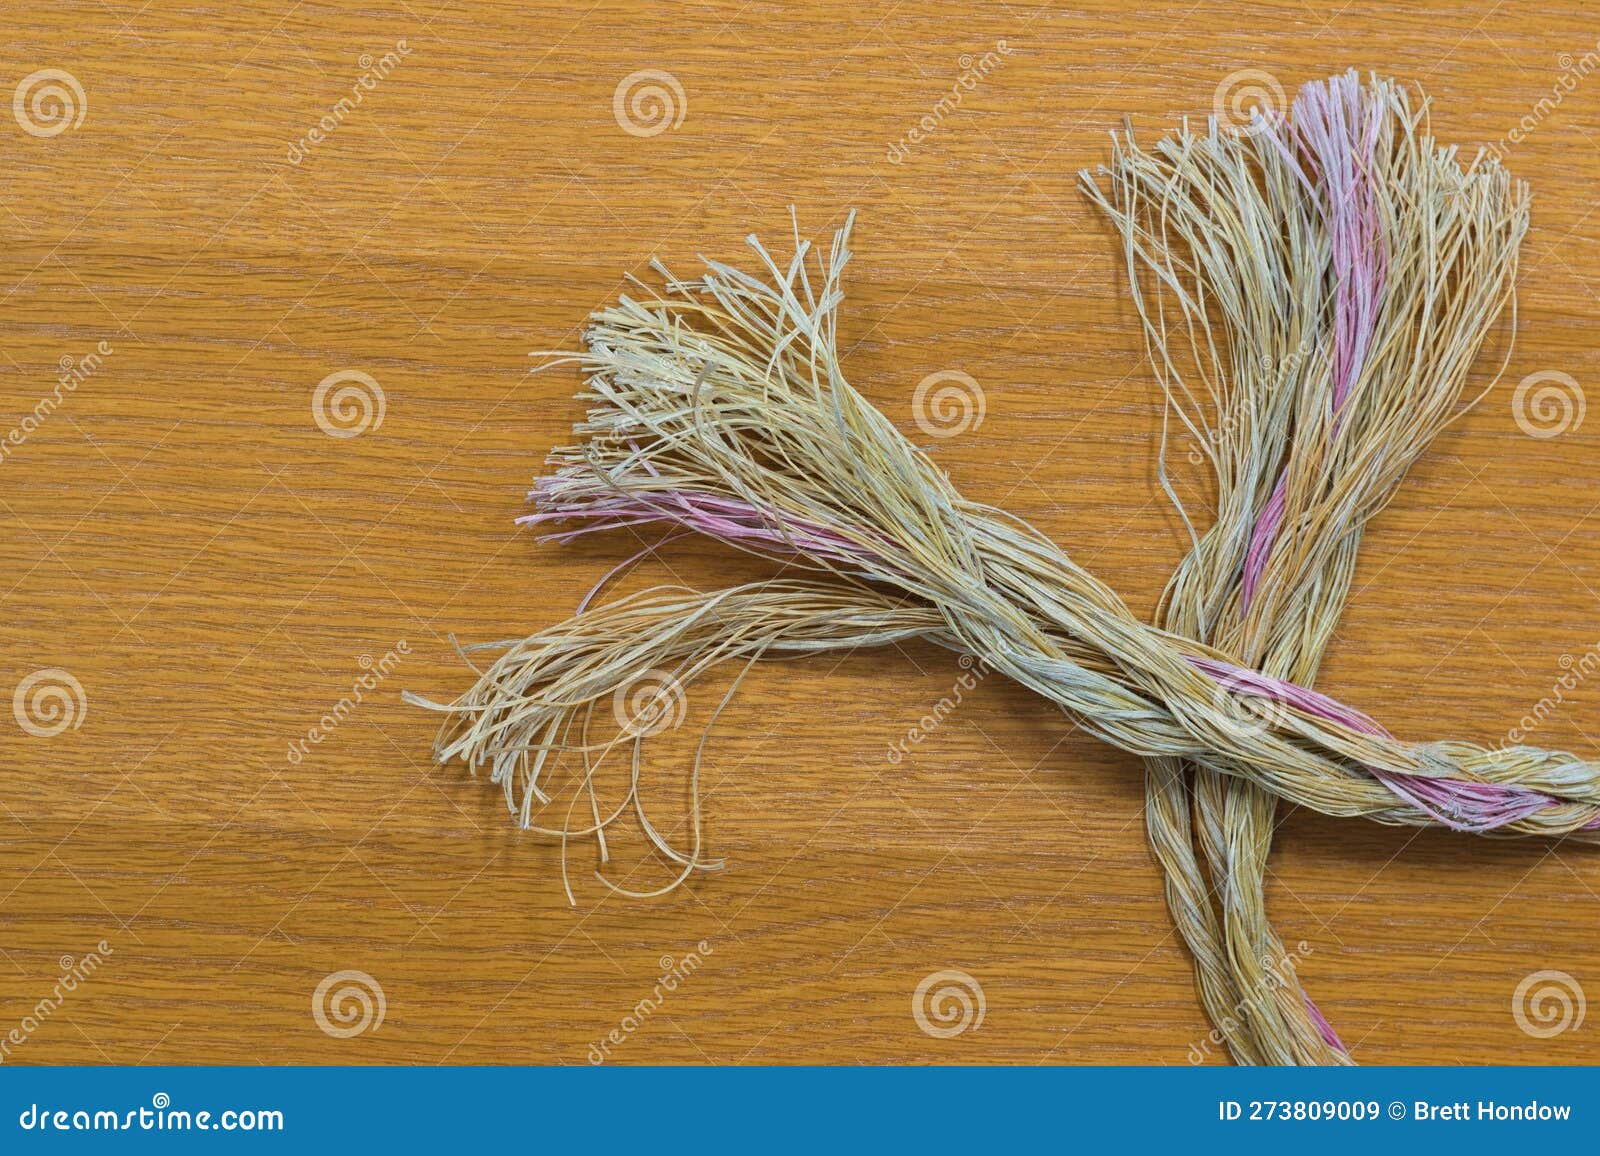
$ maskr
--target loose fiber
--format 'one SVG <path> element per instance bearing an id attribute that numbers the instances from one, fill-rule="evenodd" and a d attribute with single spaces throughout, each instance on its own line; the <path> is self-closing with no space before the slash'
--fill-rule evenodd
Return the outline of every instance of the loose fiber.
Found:
<path id="1" fill-rule="evenodd" d="M 673 868 L 654 895 L 720 863 L 706 855 L 697 792 L 682 837 L 650 817 L 643 799 L 649 724 L 594 738 L 595 720 L 637 684 L 687 685 L 728 663 L 742 676 L 756 660 L 921 639 L 973 656 L 1067 711 L 1093 734 L 1147 760 L 1148 828 L 1174 918 L 1195 958 L 1200 999 L 1239 1062 L 1348 1063 L 1345 1048 L 1301 988 L 1266 917 L 1262 882 L 1279 800 L 1335 816 L 1488 835 L 1598 837 L 1600 765 L 1557 750 L 1404 740 L 1311 686 L 1348 592 L 1363 531 L 1434 436 L 1460 412 L 1468 370 L 1512 297 L 1518 247 L 1527 229 L 1527 192 L 1492 159 L 1437 146 L 1402 88 L 1349 75 L 1306 87 L 1289 111 L 1238 129 L 1182 130 L 1145 151 L 1124 133 L 1090 192 L 1119 234 L 1151 364 L 1168 401 L 1161 452 L 1174 421 L 1187 430 L 1216 474 L 1216 507 L 1193 541 L 1150 625 L 1044 535 L 1004 512 L 968 498 L 843 378 L 834 336 L 851 221 L 822 253 L 798 237 L 782 262 L 752 236 L 753 270 L 709 262 L 699 278 L 662 277 L 592 315 L 582 350 L 561 357 L 582 369 L 589 414 L 534 487 L 535 512 L 522 520 L 556 542 L 603 530 L 659 524 L 781 562 L 790 576 L 708 592 L 664 586 L 590 608 L 524 640 L 467 649 L 490 658 L 473 687 L 451 704 L 407 698 L 446 714 L 434 754 L 488 770 L 520 824 L 560 838 L 564 879 L 571 839 L 594 838 L 604 866 L 611 825 L 630 818 Z M 628 789 L 603 800 L 595 772 L 607 759 L 624 763 Z"/>

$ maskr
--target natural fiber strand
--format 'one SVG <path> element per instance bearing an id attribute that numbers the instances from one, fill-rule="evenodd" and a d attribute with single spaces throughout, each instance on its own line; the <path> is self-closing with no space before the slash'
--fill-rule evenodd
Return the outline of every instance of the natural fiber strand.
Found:
<path id="1" fill-rule="evenodd" d="M 1410 464 L 1458 409 L 1467 370 L 1513 286 L 1516 251 L 1526 227 L 1526 195 L 1491 165 L 1462 170 L 1435 149 L 1404 90 L 1388 81 L 1362 85 L 1350 74 L 1304 88 L 1286 118 L 1266 112 L 1243 133 L 1179 134 L 1149 154 L 1120 139 L 1108 175 L 1114 205 L 1092 189 L 1122 234 L 1137 305 L 1168 401 L 1201 436 L 1217 472 L 1219 499 L 1212 527 L 1173 577 L 1159 621 L 1168 628 L 1218 645 L 1250 667 L 1309 686 L 1347 594 L 1365 521 L 1388 501 Z M 1156 759 L 1149 768 L 1147 827 L 1168 879 L 1169 907 L 1195 959 L 1202 1001 L 1237 1059 L 1248 1062 L 1346 1062 L 1345 1048 L 1303 992 L 1265 915 L 1264 877 L 1277 800 L 1251 783 Z M 1204 407 L 1192 413 L 1166 338 L 1168 310 L 1185 320 L 1208 385 L 1222 389 L 1214 407 L 1220 428 L 1207 427 Z M 1148 262 L 1160 309 L 1147 308 L 1136 269 Z M 1228 188 L 1231 213 L 1211 212 L 1217 187 Z M 1226 366 L 1214 364 L 1218 346 L 1229 354 Z M 1276 550 L 1283 525 L 1297 528 Z"/>
<path id="2" fill-rule="evenodd" d="M 1395 86 L 1340 79 L 1300 97 L 1290 119 L 1166 139 L 1148 154 L 1122 139 L 1099 200 L 1120 230 L 1152 360 L 1174 413 L 1201 445 L 1218 474 L 1217 512 L 1169 585 L 1159 626 L 1140 623 L 1114 593 L 1031 526 L 960 495 L 940 469 L 843 379 L 834 339 L 850 222 L 822 255 L 802 241 L 782 264 L 752 237 L 758 273 L 709 262 L 702 278 L 666 280 L 595 314 L 580 353 L 590 414 L 533 489 L 538 511 L 524 519 L 558 541 L 600 530 L 664 523 L 806 570 L 806 575 L 707 592 L 662 587 L 594 608 L 525 640 L 469 649 L 496 655 L 473 688 L 451 705 L 408 699 L 447 712 L 435 755 L 489 768 L 522 825 L 551 832 L 566 842 L 592 835 L 606 863 L 606 828 L 629 815 L 674 868 L 668 887 L 718 865 L 705 857 L 696 796 L 684 847 L 672 844 L 641 802 L 649 718 L 602 742 L 589 736 L 596 712 L 652 678 L 678 693 L 724 663 L 858 648 L 920 638 L 974 656 L 1073 714 L 1090 732 L 1149 761 L 1150 831 L 1210 1017 L 1219 1024 L 1247 1001 L 1281 946 L 1266 923 L 1260 887 L 1278 799 L 1336 816 L 1495 835 L 1594 835 L 1600 827 L 1600 765 L 1528 746 L 1491 749 L 1464 741 L 1406 742 L 1309 686 L 1347 593 L 1362 530 L 1458 406 L 1467 370 L 1510 293 L 1527 196 L 1494 162 L 1435 147 Z M 1292 980 L 1224 1033 L 1237 1059 L 1262 1062 L 1343 1062 L 1343 1048 Z M 600 802 L 595 769 L 616 756 L 630 760 L 622 801 Z M 559 827 L 535 821 L 560 803 L 554 767 L 580 756 Z M 1194 356 L 1181 370 L 1167 327 L 1182 328 Z"/>

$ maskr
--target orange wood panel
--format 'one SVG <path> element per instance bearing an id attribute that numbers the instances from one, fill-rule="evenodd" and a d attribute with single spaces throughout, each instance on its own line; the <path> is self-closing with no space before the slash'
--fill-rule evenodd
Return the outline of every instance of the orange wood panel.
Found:
<path id="1" fill-rule="evenodd" d="M 1509 139 L 1510 164 L 1536 191 L 1507 380 L 1437 444 L 1369 535 L 1359 580 L 1320 685 L 1410 736 L 1498 741 L 1600 643 L 1600 415 L 1551 438 L 1528 437 L 1512 418 L 1514 384 L 1553 371 L 1594 392 L 1600 105 L 1595 26 L 1581 5 L 1218 3 L 506 3 L 193 7 L 112 1 L 19 7 L 0 46 L 0 96 L 23 89 L 20 113 L 0 112 L 0 425 L 47 411 L 0 460 L 1 692 L 44 670 L 65 670 L 83 691 L 74 725 L 52 737 L 0 726 L 0 1033 L 6 1062 L 583 1062 L 692 951 L 701 964 L 610 1053 L 616 1062 L 1187 1062 L 1207 1033 L 1143 838 L 1140 769 L 1016 687 L 987 679 L 900 765 L 884 755 L 959 676 L 951 657 L 926 647 L 772 666 L 752 674 L 707 748 L 706 835 L 729 866 L 660 901 L 621 901 L 592 880 L 592 850 L 572 848 L 577 907 L 565 903 L 556 846 L 513 828 L 497 790 L 428 758 L 434 720 L 399 701 L 403 688 L 448 697 L 469 681 L 449 642 L 512 638 L 558 620 L 630 544 L 544 548 L 513 528 L 527 482 L 579 413 L 570 370 L 529 377 L 529 350 L 570 346 L 584 317 L 657 254 L 674 269 L 740 253 L 747 231 L 783 239 L 790 204 L 815 235 L 861 212 L 841 329 L 851 379 L 908 430 L 914 385 L 940 369 L 969 373 L 985 391 L 984 422 L 934 450 L 963 491 L 1032 520 L 1147 614 L 1185 542 L 1153 479 L 1157 401 L 1109 232 L 1074 186 L 1126 112 L 1146 134 L 1209 112 L 1226 77 L 1259 69 L 1284 89 L 1353 65 L 1422 84 L 1441 138 L 1470 146 Z M 1291 813 L 1283 823 L 1271 883 L 1272 914 L 1326 1014 L 1365 1062 L 1592 1062 L 1595 1022 L 1540 1039 L 1519 1028 L 1511 1004 L 1524 976 L 1557 969 L 1600 996 L 1600 858 L 1593 850 L 1400 831 Z M 966 971 L 983 989 L 982 1024 L 947 1039 L 920 1031 L 911 1002 L 925 976 Z M 311 1009 L 319 982 L 342 971 L 366 972 L 383 991 L 382 1025 L 350 1036 L 323 1031 Z M 345 370 L 376 382 L 385 408 L 358 437 L 330 437 L 313 417 L 315 388 Z M 1534 741 L 1595 754 L 1600 685 L 1565 689 Z M 643 70 L 669 73 L 674 122 L 654 136 L 626 132 L 613 98 Z M 681 544 L 647 575 L 705 583 L 761 572 L 753 562 Z M 390 668 L 320 743 L 289 752 L 356 684 L 371 664 Z M 696 693 L 661 758 L 685 758 L 716 698 Z M 23 1023 L 92 952 L 99 966 L 32 1029 Z M 625 843 L 612 872 L 640 887 L 662 873 Z M 957 105 L 939 106 L 974 62 L 1007 49 Z"/>

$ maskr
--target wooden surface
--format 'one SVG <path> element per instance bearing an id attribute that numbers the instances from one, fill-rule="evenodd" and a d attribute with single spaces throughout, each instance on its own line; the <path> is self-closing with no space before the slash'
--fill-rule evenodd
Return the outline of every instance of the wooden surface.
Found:
<path id="1" fill-rule="evenodd" d="M 54 738 L 0 727 L 0 1039 L 104 940 L 100 968 L 4 1057 L 9 1062 L 583 1062 L 676 962 L 705 942 L 701 966 L 611 1053 L 617 1062 L 1187 1062 L 1207 1032 L 1144 842 L 1140 769 L 1014 686 L 988 680 L 898 767 L 883 754 L 957 679 L 950 656 L 920 648 L 771 667 L 752 674 L 707 748 L 707 837 L 729 868 L 661 901 L 609 898 L 575 846 L 576 909 L 563 899 L 557 846 L 515 830 L 495 789 L 427 758 L 435 720 L 399 702 L 402 688 L 449 697 L 469 681 L 448 643 L 516 637 L 559 619 L 631 543 L 542 548 L 512 526 L 529 479 L 578 414 L 569 370 L 529 378 L 528 351 L 571 345 L 582 319 L 654 255 L 686 271 L 697 254 L 736 258 L 748 231 L 783 239 L 790 205 L 818 236 L 853 205 L 861 215 L 841 332 L 851 379 L 909 431 L 915 383 L 954 368 L 982 383 L 985 421 L 934 451 L 964 491 L 1034 521 L 1147 615 L 1184 542 L 1153 481 L 1155 398 L 1108 231 L 1073 186 L 1126 111 L 1151 138 L 1182 115 L 1205 116 L 1226 77 L 1263 69 L 1286 89 L 1351 65 L 1424 84 L 1441 138 L 1475 147 L 1538 115 L 1509 163 L 1536 191 L 1513 358 L 1504 382 L 1426 458 L 1369 536 L 1356 592 L 1320 685 L 1410 736 L 1499 741 L 1600 638 L 1600 414 L 1556 438 L 1530 438 L 1512 418 L 1515 383 L 1554 370 L 1592 391 L 1596 370 L 1600 75 L 1532 114 L 1600 35 L 1581 5 L 1223 4 L 471 4 L 142 6 L 115 1 L 17 8 L 0 51 L 0 98 L 40 68 L 69 71 L 85 94 L 82 123 L 38 137 L 0 112 L 0 393 L 14 425 L 105 341 L 110 352 L 0 464 L 3 691 L 54 667 L 80 683 L 86 710 Z M 1596 1021 L 1541 1040 L 1519 1029 L 1511 1004 L 1523 977 L 1553 968 L 1600 996 L 1600 855 L 1588 848 L 1422 835 L 1295 813 L 1281 825 L 1271 911 L 1327 1015 L 1364 1062 L 1592 1062 Z M 918 982 L 945 968 L 968 972 L 984 992 L 982 1024 L 949 1039 L 920 1031 L 911 1010 Z M 345 369 L 369 374 L 385 397 L 382 422 L 356 437 L 329 437 L 312 416 L 317 383 Z M 324 976 L 365 972 L 383 988 L 383 1023 L 348 1039 L 320 1029 L 311 1004 Z M 612 108 L 619 82 L 652 68 L 682 86 L 681 123 L 652 137 L 625 132 Z M 1566 691 L 1532 741 L 1600 754 L 1594 682 Z M 350 716 L 296 763 L 289 748 L 400 642 L 410 650 Z M 670 570 L 695 583 L 760 572 L 751 562 L 678 545 Z M 1009 53 L 947 115 L 933 112 L 964 67 L 1004 41 Z M 661 758 L 683 758 L 712 707 L 698 693 Z M 623 846 L 611 874 L 645 887 L 664 872 Z M 333 111 L 403 39 L 406 50 L 355 106 Z M 935 127 L 897 164 L 887 154 L 925 116 Z M 335 128 L 290 159 L 323 116 Z"/>

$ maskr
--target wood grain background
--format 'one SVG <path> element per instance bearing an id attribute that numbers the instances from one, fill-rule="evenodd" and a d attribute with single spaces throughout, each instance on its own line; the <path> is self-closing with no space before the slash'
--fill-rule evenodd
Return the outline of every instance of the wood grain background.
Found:
<path id="1" fill-rule="evenodd" d="M 1361 577 L 1320 685 L 1410 736 L 1499 741 L 1600 639 L 1600 414 L 1551 438 L 1528 437 L 1512 416 L 1513 387 L 1528 374 L 1564 372 L 1582 392 L 1596 382 L 1600 76 L 1586 76 L 1600 25 L 1580 4 L 1245 4 L 465 3 L 180 6 L 112 2 L 18 8 L 0 50 L 0 101 L 40 69 L 65 69 L 82 88 L 82 121 L 42 137 L 0 108 L 0 425 L 19 425 L 71 364 L 94 370 L 0 461 L 0 692 L 57 667 L 83 687 L 75 727 L 49 738 L 0 727 L 0 1039 L 50 995 L 64 962 L 108 945 L 98 972 L 4 1054 L 7 1062 L 582 1062 L 676 960 L 705 940 L 704 965 L 612 1053 L 617 1062 L 1186 1062 L 1207 1034 L 1143 839 L 1140 769 L 1015 687 L 987 681 L 899 767 L 883 755 L 958 676 L 950 656 L 922 648 L 768 667 L 750 677 L 707 750 L 707 837 L 730 866 L 661 901 L 619 901 L 591 879 L 592 850 L 573 848 L 578 907 L 564 902 L 557 846 L 515 830 L 495 789 L 428 758 L 435 720 L 399 702 L 402 688 L 449 697 L 468 682 L 448 643 L 516 637 L 561 618 L 630 543 L 543 548 L 511 526 L 540 460 L 578 415 L 570 371 L 528 377 L 529 350 L 570 345 L 583 318 L 656 254 L 676 268 L 740 254 L 745 233 L 824 232 L 852 205 L 861 213 L 841 332 L 852 380 L 908 430 L 912 388 L 930 372 L 960 369 L 983 386 L 985 420 L 935 450 L 963 490 L 1034 521 L 1147 614 L 1184 541 L 1153 480 L 1155 402 L 1109 232 L 1073 186 L 1126 112 L 1151 137 L 1183 116 L 1206 116 L 1229 76 L 1262 69 L 1285 89 L 1350 66 L 1422 83 L 1441 138 L 1474 148 L 1534 123 L 1508 157 L 1536 193 L 1510 372 L 1481 408 L 1443 437 L 1369 536 Z M 1511 1002 L 1524 976 L 1554 968 L 1600 996 L 1600 857 L 1592 849 L 1415 834 L 1293 813 L 1282 823 L 1271 908 L 1321 1006 L 1364 1062 L 1593 1061 L 1596 1021 L 1539 1039 L 1518 1028 Z M 918 1030 L 911 995 L 925 975 L 966 970 L 985 994 L 982 1025 L 945 1040 Z M 311 1013 L 320 980 L 355 968 L 382 986 L 383 1023 L 349 1039 L 324 1033 Z M 313 390 L 346 369 L 371 375 L 385 397 L 382 423 L 340 439 L 313 420 Z M 625 132 L 612 107 L 619 83 L 649 68 L 681 85 L 681 124 L 648 138 Z M 1533 740 L 1595 754 L 1600 686 L 1568 690 Z M 410 651 L 358 710 L 297 764 L 288 749 L 400 642 Z M 888 153 L 1000 41 L 1005 60 L 897 164 Z M 749 562 L 684 544 L 666 553 L 673 574 L 706 584 L 760 571 Z M 683 758 L 716 698 L 697 693 L 661 758 Z M 624 845 L 610 871 L 640 887 L 663 872 Z M 360 83 L 403 40 L 406 51 L 370 89 Z M 324 116 L 334 128 L 290 158 Z"/>

